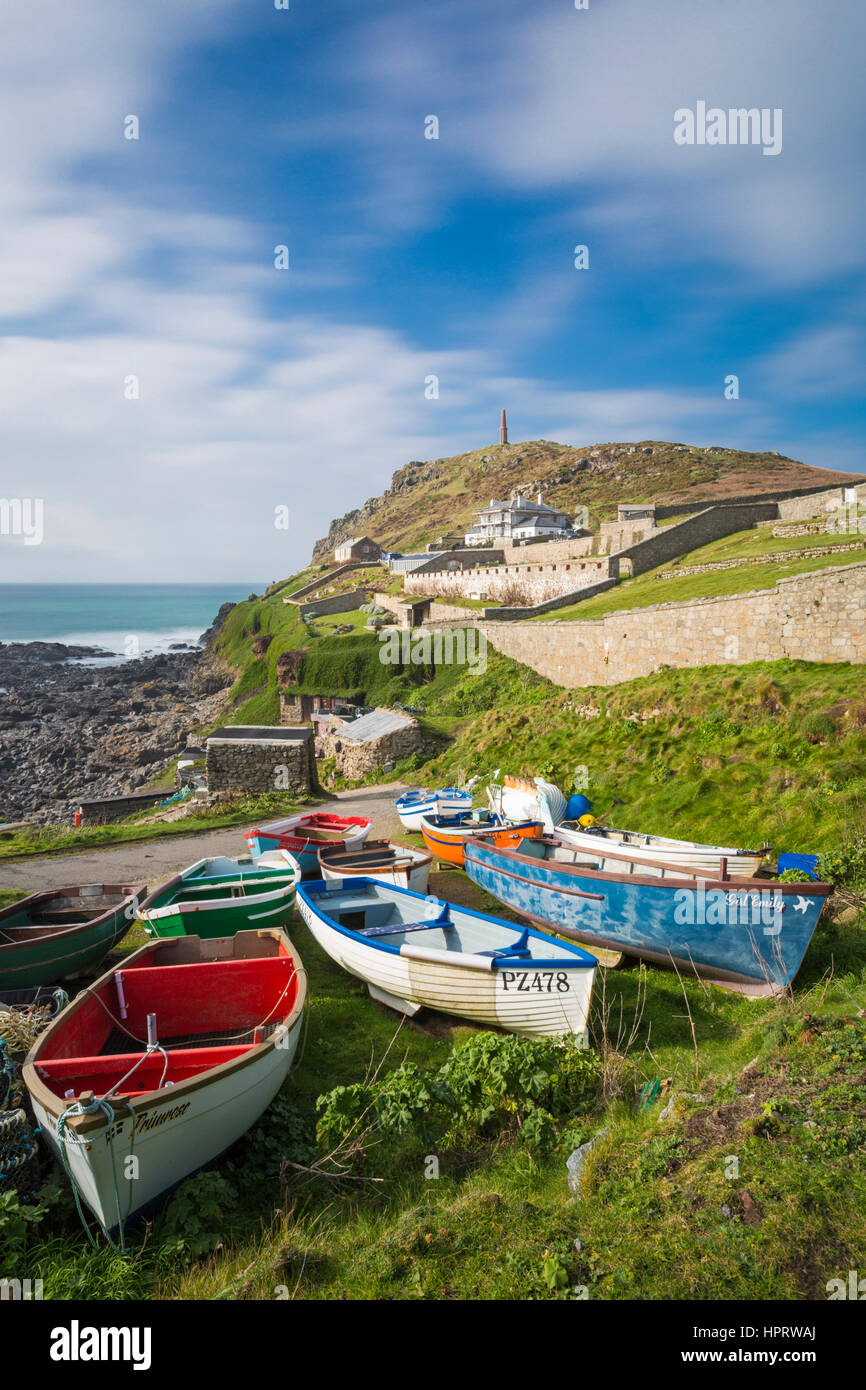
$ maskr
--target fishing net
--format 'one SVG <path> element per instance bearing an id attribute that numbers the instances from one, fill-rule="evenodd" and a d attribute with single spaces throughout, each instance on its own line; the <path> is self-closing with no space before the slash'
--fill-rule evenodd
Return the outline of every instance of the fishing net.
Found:
<path id="1" fill-rule="evenodd" d="M 0 1194 L 13 1189 L 23 1201 L 33 1201 L 40 1184 L 39 1159 L 36 1141 L 25 1111 L 20 1109 L 0 1111 Z"/>

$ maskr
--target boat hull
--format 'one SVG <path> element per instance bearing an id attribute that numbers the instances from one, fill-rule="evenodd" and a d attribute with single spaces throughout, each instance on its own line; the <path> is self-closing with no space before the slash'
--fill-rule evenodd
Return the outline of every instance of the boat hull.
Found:
<path id="1" fill-rule="evenodd" d="M 214 1160 L 250 1129 L 279 1091 L 290 1070 L 297 1049 L 302 1019 L 298 1019 L 287 1035 L 285 1047 L 268 1049 L 267 1055 L 219 1081 L 203 1086 L 181 1101 L 168 1089 L 154 1105 L 129 1116 L 118 1108 L 109 1143 L 107 1127 L 86 1147 L 67 1146 L 67 1160 L 80 1195 L 105 1230 L 115 1235 L 121 1224 L 126 1225 L 151 1211 L 185 1179 Z M 56 1158 L 62 1163 L 56 1136 L 56 1120 L 43 1105 L 33 1098 L 34 1114 Z M 138 1178 L 133 1182 L 124 1175 L 125 1159 L 132 1153 L 139 1159 Z M 116 1211 L 115 1180 L 121 1201 L 120 1222 Z"/>
<path id="2" fill-rule="evenodd" d="M 6 943 L 3 930 L 4 922 L 11 922 L 17 914 L 45 905 L 60 895 L 80 894 L 84 889 L 70 888 L 35 894 L 0 912 L 0 990 L 15 990 L 53 984 L 70 976 L 94 968 L 114 945 L 124 937 L 138 916 L 140 901 L 146 897 L 146 885 L 84 885 L 105 897 L 114 895 L 119 899 L 93 920 L 19 942 L 12 940 Z M 11 939 L 16 933 L 10 929 L 7 933 Z"/>
<path id="3" fill-rule="evenodd" d="M 443 827 L 436 824 L 432 818 L 423 817 L 421 824 L 421 832 L 427 849 L 440 860 L 462 867 L 464 863 L 464 846 L 468 839 L 479 833 L 480 827 L 464 826 Z M 522 839 L 539 837 L 542 833 L 541 822 L 527 822 L 522 824 L 504 826 L 494 830 L 483 832 L 498 846 L 517 846 Z"/>
<path id="4" fill-rule="evenodd" d="M 595 973 L 595 962 L 577 969 L 551 963 L 550 959 L 508 962 L 508 969 L 473 968 L 444 960 L 445 952 L 428 952 L 429 959 L 382 949 L 334 925 L 316 908 L 303 888 L 298 897 L 299 912 L 318 944 L 349 973 L 365 982 L 375 996 L 399 1008 L 402 1001 L 410 1006 L 403 1011 L 411 1013 L 423 1007 L 465 1018 L 486 1027 L 496 1027 L 526 1036 L 584 1035 Z M 481 918 L 482 914 L 466 914 Z"/>
<path id="5" fill-rule="evenodd" d="M 781 884 L 769 880 L 731 881 L 652 877 L 636 872 L 616 874 L 560 865 L 487 844 L 486 837 L 477 837 L 467 845 L 465 872 L 475 883 L 530 920 L 599 949 L 617 951 L 670 966 L 748 994 L 765 995 L 784 991 L 796 976 L 829 892 L 829 885 Z"/>
<path id="6" fill-rule="evenodd" d="M 279 851 L 282 861 L 279 866 L 255 867 L 251 861 L 232 861 L 225 858 L 199 861 L 153 892 L 140 907 L 139 915 L 150 935 L 163 938 L 193 935 L 206 939 L 234 936 L 238 931 L 251 928 L 278 927 L 287 922 L 293 911 L 296 887 L 301 874 L 298 862 L 284 851 Z M 209 872 L 215 866 L 219 873 Z"/>
<path id="7" fill-rule="evenodd" d="M 334 855 L 328 850 L 319 850 L 318 859 L 321 877 L 327 882 L 336 883 L 352 878 L 367 877 L 421 894 L 427 894 L 432 855 L 394 842 L 388 842 L 385 853 L 377 858 L 376 852 L 380 842 L 367 842 L 357 853 L 357 864 L 351 864 L 352 851 Z"/>
<path id="8" fill-rule="evenodd" d="M 130 1222 L 152 1210 L 187 1177 L 215 1160 L 251 1127 L 274 1098 L 288 1075 L 299 1045 L 306 994 L 304 969 L 288 938 L 279 932 L 251 933 L 237 943 L 188 941 L 146 945 L 65 1008 L 29 1053 L 22 1073 L 42 1134 L 62 1164 L 64 1159 L 80 1196 L 109 1235 L 117 1234 Z M 80 1056 L 98 1042 L 89 1008 L 98 1021 L 102 1015 L 92 999 L 97 993 L 108 998 L 124 1018 L 131 998 L 130 1028 L 141 1027 L 141 1010 L 153 1008 L 157 1019 L 197 1021 L 205 1044 L 167 1043 L 166 1070 L 176 1067 L 174 1083 L 160 1084 L 161 1054 L 145 1067 L 134 1055 L 116 1057 L 96 1048 L 94 1055 Z M 67 1131 L 76 1142 L 60 1143 L 57 1123 L 67 1104 L 60 1094 L 67 1083 L 85 1104 L 94 1089 L 91 1074 L 101 1076 L 100 1092 L 111 1113 L 95 1108 L 84 1114 L 73 1112 Z M 230 1033 L 238 1025 L 253 1041 L 240 1046 L 207 1043 L 208 1029 L 220 1016 L 227 988 L 237 1000 L 221 1018 L 217 1031 Z M 259 1004 L 255 973 L 265 962 L 279 974 L 270 987 L 274 1005 Z M 201 976 L 211 963 L 245 971 L 242 981 Z M 188 953 L 177 957 L 180 974 L 172 981 L 161 978 L 177 972 L 173 963 L 158 969 L 163 951 Z M 263 1019 L 253 1034 L 248 1016 Z M 281 1017 L 276 1008 L 291 985 Z M 193 981 L 181 972 L 192 964 Z"/>
<path id="9" fill-rule="evenodd" d="M 283 926 L 292 915 L 295 901 L 295 885 L 281 891 L 235 899 L 229 902 L 177 903 L 165 908 L 140 913 L 149 934 L 161 938 L 196 935 L 204 939 L 213 939 L 235 935 L 239 931 L 254 928 Z"/>
<path id="10" fill-rule="evenodd" d="M 397 799 L 395 807 L 403 827 L 413 833 L 421 833 L 421 822 L 423 817 L 429 815 L 449 815 L 472 810 L 472 795 L 452 788 L 439 790 L 419 798 L 414 798 L 409 794 Z"/>

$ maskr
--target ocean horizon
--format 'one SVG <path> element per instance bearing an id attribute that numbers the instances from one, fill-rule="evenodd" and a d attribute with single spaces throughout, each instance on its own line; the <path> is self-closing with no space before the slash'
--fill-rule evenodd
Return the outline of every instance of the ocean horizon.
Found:
<path id="1" fill-rule="evenodd" d="M 261 593 L 264 586 L 260 583 L 68 583 L 0 583 L 0 643 L 43 641 L 102 648 L 116 661 L 159 654 L 179 644 L 194 645 L 212 623 L 222 603 L 242 600 L 252 592 Z"/>

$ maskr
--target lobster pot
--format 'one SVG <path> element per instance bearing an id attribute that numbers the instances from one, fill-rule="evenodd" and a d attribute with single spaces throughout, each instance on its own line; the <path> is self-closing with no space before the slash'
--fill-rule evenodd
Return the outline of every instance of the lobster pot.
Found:
<path id="1" fill-rule="evenodd" d="M 25 1112 L 22 1108 L 9 1111 L 0 1111 L 0 1194 L 13 1190 L 24 1200 L 34 1197 L 39 1186 L 39 1163 L 37 1145 Z"/>

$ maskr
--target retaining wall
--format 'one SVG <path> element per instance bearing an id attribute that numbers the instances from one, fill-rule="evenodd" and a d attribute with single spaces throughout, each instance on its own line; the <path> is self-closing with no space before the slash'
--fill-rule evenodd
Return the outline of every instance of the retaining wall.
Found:
<path id="1" fill-rule="evenodd" d="M 561 686 L 613 685 L 655 672 L 660 666 L 692 667 L 794 658 L 807 661 L 866 663 L 866 564 L 855 563 L 782 579 L 774 588 L 740 594 L 615 612 L 593 621 L 504 622 L 482 620 L 478 625 L 497 651 L 522 662 Z"/>

